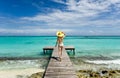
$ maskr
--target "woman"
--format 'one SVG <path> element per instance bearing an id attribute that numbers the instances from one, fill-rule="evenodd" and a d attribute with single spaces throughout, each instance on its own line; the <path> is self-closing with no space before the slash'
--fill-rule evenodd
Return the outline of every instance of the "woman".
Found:
<path id="1" fill-rule="evenodd" d="M 58 53 L 60 61 L 61 61 L 62 56 L 62 52 L 64 44 L 63 45 L 63 40 L 65 36 L 65 33 L 61 31 L 59 31 L 56 33 L 57 37 L 56 45 L 58 45 Z"/>

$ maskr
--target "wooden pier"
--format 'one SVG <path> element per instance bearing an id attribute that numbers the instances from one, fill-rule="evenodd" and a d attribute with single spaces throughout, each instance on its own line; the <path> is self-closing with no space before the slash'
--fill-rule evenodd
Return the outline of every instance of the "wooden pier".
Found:
<path id="1" fill-rule="evenodd" d="M 63 60 L 59 61 L 58 56 L 58 49 L 59 48 L 55 47 L 53 48 L 53 52 L 48 65 L 47 67 L 43 78 L 77 78 L 73 65 L 71 61 L 70 60 L 69 56 L 68 56 L 66 51 L 64 47 L 63 50 L 62 55 L 62 59 Z"/>
<path id="2" fill-rule="evenodd" d="M 52 50 L 56 47 L 51 46 L 47 46 L 43 48 L 44 55 L 45 54 L 47 54 L 45 53 L 49 50 Z M 72 46 L 65 46 L 65 50 L 71 50 L 75 56 L 75 48 Z"/>

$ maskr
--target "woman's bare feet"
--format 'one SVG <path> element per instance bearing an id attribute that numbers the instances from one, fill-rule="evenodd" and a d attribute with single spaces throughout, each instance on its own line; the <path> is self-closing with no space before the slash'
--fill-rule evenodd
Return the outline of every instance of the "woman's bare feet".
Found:
<path id="1" fill-rule="evenodd" d="M 62 60 L 62 58 L 60 56 L 59 59 L 60 63 Z"/>

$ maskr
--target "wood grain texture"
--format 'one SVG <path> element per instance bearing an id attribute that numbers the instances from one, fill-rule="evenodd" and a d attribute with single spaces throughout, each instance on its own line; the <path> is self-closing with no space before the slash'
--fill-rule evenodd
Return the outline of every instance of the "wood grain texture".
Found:
<path id="1" fill-rule="evenodd" d="M 44 78 L 77 78 L 74 68 L 72 62 L 71 62 L 69 57 L 66 52 L 65 48 L 63 48 L 62 55 L 62 61 L 59 61 L 58 54 L 58 48 L 56 47 L 55 46 L 51 57 L 47 68 L 45 72 Z"/>

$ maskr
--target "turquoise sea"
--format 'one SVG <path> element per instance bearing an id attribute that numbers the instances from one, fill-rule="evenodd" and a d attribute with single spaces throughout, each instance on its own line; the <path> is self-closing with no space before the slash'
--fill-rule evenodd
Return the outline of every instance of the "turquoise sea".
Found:
<path id="1" fill-rule="evenodd" d="M 86 61 L 94 63 L 94 62 L 99 64 L 100 63 L 111 63 L 120 64 L 120 36 L 66 36 L 64 40 L 64 45 L 67 46 L 71 45 L 75 47 L 76 51 L 76 54 L 74 55 L 68 51 L 69 56 L 72 57 L 79 57 L 83 59 L 86 59 Z M 43 52 L 43 47 L 48 46 L 54 46 L 56 41 L 56 37 L 54 36 L 5 36 L 7 37 L 1 36 L 0 39 L 0 58 L 5 58 L 10 57 L 8 58 L 21 57 L 38 58 L 49 57 L 50 55 L 50 51 L 48 54 L 44 55 Z"/>

